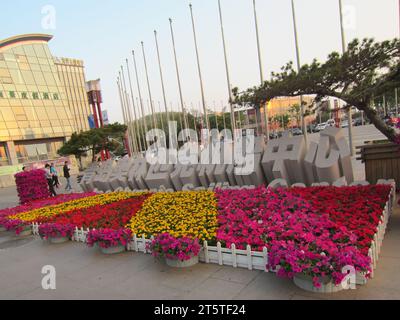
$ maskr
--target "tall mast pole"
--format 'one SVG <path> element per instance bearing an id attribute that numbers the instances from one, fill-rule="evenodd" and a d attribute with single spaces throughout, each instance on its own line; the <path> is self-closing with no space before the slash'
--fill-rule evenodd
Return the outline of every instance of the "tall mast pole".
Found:
<path id="1" fill-rule="evenodd" d="M 230 79 L 229 68 L 228 64 L 226 46 L 224 33 L 223 22 L 220 0 L 218 0 L 220 23 L 222 39 L 224 55 L 226 74 L 228 88 L 229 96 L 230 113 L 231 117 L 231 123 L 232 135 L 234 138 L 236 128 L 235 123 L 235 117 L 233 105 L 233 97 Z M 225 120 L 225 115 L 224 117 L 224 122 Z"/>
<path id="2" fill-rule="evenodd" d="M 205 119 L 205 123 L 206 129 L 210 129 L 210 128 L 207 109 L 205 100 L 204 89 L 201 70 L 199 54 L 197 42 L 197 41 L 194 18 L 193 13 L 192 4 L 189 4 L 190 11 L 191 15 L 193 34 L 195 47 L 197 62 L 198 72 L 200 84 L 201 94 L 202 103 L 203 111 Z"/>
<path id="3" fill-rule="evenodd" d="M 153 102 L 152 97 L 150 84 L 148 74 L 147 64 L 144 46 L 143 40 L 141 43 L 143 56 L 144 63 L 146 76 L 148 92 L 149 96 L 151 113 L 152 113 L 153 126 L 153 130 L 157 128 L 154 110 Z"/>
<path id="4" fill-rule="evenodd" d="M 181 107 L 184 124 L 185 129 L 188 129 L 188 124 L 187 119 L 185 115 L 185 111 L 183 97 L 180 78 L 179 72 L 179 68 L 177 58 L 175 43 L 173 28 L 172 23 L 172 19 L 170 18 L 169 17 L 171 36 L 172 42 L 174 55 L 175 63 L 179 92 Z"/>
<path id="5" fill-rule="evenodd" d="M 295 44 L 296 52 L 297 68 L 299 73 L 301 67 L 300 62 L 300 54 L 298 40 L 297 26 L 296 19 L 294 0 L 291 0 L 292 12 L 294 31 Z M 307 128 L 305 123 L 304 108 L 303 97 L 301 94 L 300 99 L 301 119 L 301 121 L 302 129 L 306 145 L 308 145 L 308 135 Z"/>
<path id="6" fill-rule="evenodd" d="M 259 37 L 259 32 L 257 16 L 256 5 L 256 0 L 253 0 L 254 17 L 255 21 L 256 36 L 257 42 L 257 48 L 259 64 L 260 80 L 262 86 L 264 83 L 263 69 L 262 62 L 261 49 Z M 268 110 L 268 104 L 266 103 L 264 107 L 264 117 L 265 129 L 266 141 L 270 140 L 269 139 L 269 131 Z"/>
<path id="7" fill-rule="evenodd" d="M 148 131 L 148 129 L 146 119 L 146 113 L 145 113 L 143 101 L 140 88 L 138 73 L 136 59 L 134 50 L 132 50 L 132 54 L 134 63 L 134 65 L 136 80 L 138 91 L 139 99 L 142 115 L 142 122 L 144 134 L 143 138 L 146 146 L 147 149 L 148 147 L 148 142 L 147 144 L 146 134 Z"/>

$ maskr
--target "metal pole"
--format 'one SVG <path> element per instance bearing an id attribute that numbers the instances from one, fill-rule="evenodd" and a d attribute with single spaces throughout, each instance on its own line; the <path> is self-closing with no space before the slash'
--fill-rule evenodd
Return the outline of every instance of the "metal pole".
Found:
<path id="1" fill-rule="evenodd" d="M 161 103 L 159 100 L 158 102 L 160 114 L 160 118 L 159 116 L 161 123 L 161 128 L 164 133 L 166 133 L 164 129 L 165 129 L 164 126 L 164 124 L 162 114 L 162 110 Z"/>
<path id="2" fill-rule="evenodd" d="M 136 134 L 138 138 L 139 151 L 141 152 L 145 149 L 142 146 L 140 138 L 141 135 L 139 121 L 138 122 L 139 117 L 137 116 L 135 103 L 133 94 L 133 90 L 130 72 L 129 64 L 128 59 L 126 59 L 126 63 L 127 69 L 128 78 L 130 89 L 132 103 L 134 114 L 135 121 L 134 122 L 134 126 L 136 130 Z"/>
<path id="3" fill-rule="evenodd" d="M 131 153 L 131 155 L 133 155 L 135 151 L 133 145 L 133 141 L 131 131 L 129 124 L 129 119 L 127 113 L 126 96 L 125 98 L 123 86 L 122 79 L 121 71 L 119 71 L 119 80 L 120 88 L 121 92 L 120 93 L 123 105 L 124 111 L 124 115 L 127 127 L 128 139 L 129 146 Z"/>
<path id="4" fill-rule="evenodd" d="M 223 104 L 223 101 L 221 101 L 221 105 L 223 114 L 223 119 L 224 129 L 226 129 L 226 125 L 225 112 L 226 109 Z"/>
<path id="5" fill-rule="evenodd" d="M 150 84 L 149 80 L 148 73 L 147 65 L 145 52 L 144 45 L 143 41 L 141 42 L 143 57 L 144 63 L 146 76 L 147 82 L 148 91 L 150 103 L 151 110 L 153 123 L 153 129 L 155 129 L 157 128 L 155 116 L 153 102 L 152 97 Z"/>
<path id="6" fill-rule="evenodd" d="M 148 147 L 148 142 L 147 144 L 146 134 L 148 131 L 145 112 L 140 87 L 138 74 L 136 61 L 135 54 L 134 50 L 132 50 L 132 53 L 134 64 L 135 73 L 138 91 L 140 104 L 141 108 L 142 115 L 143 121 L 142 123 L 145 136 L 144 134 L 143 138 L 147 149 Z"/>
<path id="7" fill-rule="evenodd" d="M 296 52 L 296 56 L 298 71 L 300 71 L 300 56 L 298 40 L 297 28 L 295 11 L 294 0 L 291 0 L 294 31 L 295 42 Z M 305 123 L 304 110 L 303 100 L 303 96 L 300 96 L 301 119 L 302 128 L 306 145 L 308 145 L 308 135 L 307 128 Z"/>
<path id="8" fill-rule="evenodd" d="M 187 118 L 186 120 L 182 91 L 181 84 L 180 80 L 179 69 L 176 52 L 174 34 L 172 24 L 172 19 L 170 18 L 169 17 L 171 36 L 172 42 L 174 55 L 175 63 L 177 78 L 178 86 L 179 90 L 180 100 L 183 117 L 185 129 L 189 128 L 188 127 Z"/>
<path id="9" fill-rule="evenodd" d="M 231 117 L 231 123 L 232 135 L 234 138 L 236 128 L 235 123 L 235 118 L 233 104 L 233 96 L 231 86 L 227 56 L 226 46 L 224 33 L 223 22 L 220 0 L 218 0 L 219 11 L 220 21 L 221 32 L 223 45 L 225 64 L 226 73 L 227 81 L 229 96 L 230 111 Z M 224 122 L 225 120 L 225 114 L 224 116 Z"/>
<path id="10" fill-rule="evenodd" d="M 117 83 L 120 100 L 124 123 L 125 124 L 127 125 L 126 115 L 125 112 L 124 103 L 122 97 L 120 83 L 120 79 L 118 76 L 117 81 Z M 132 153 L 130 139 L 129 128 L 128 131 L 128 144 L 127 146 L 129 150 L 129 155 L 132 156 Z"/>
<path id="11" fill-rule="evenodd" d="M 353 136 L 353 132 L 352 127 L 353 129 L 352 120 L 352 108 L 353 107 L 349 106 L 348 111 L 348 126 L 349 144 L 351 155 L 352 156 L 354 156 Z M 341 35 L 342 53 L 344 54 L 346 51 L 346 45 L 344 28 L 343 21 L 343 19 L 342 0 L 337 0 L 339 1 L 340 21 Z"/>
<path id="12" fill-rule="evenodd" d="M 132 138 L 133 147 L 136 153 L 138 153 L 138 150 L 136 145 L 136 141 L 134 131 L 132 125 L 132 121 L 130 109 L 130 105 L 126 87 L 126 82 L 125 80 L 124 69 L 122 65 L 121 67 L 122 83 L 123 87 L 123 91 L 125 96 L 126 102 L 126 112 L 129 123 L 128 125 L 130 129 Z"/>
<path id="13" fill-rule="evenodd" d="M 193 13 L 192 4 L 189 4 L 190 11 L 191 15 L 193 34 L 195 47 L 197 62 L 199 79 L 200 83 L 201 94 L 203 111 L 204 112 L 206 129 L 210 129 L 208 114 L 206 106 L 202 76 L 200 62 L 199 54 L 196 35 L 194 18 Z"/>
<path id="14" fill-rule="evenodd" d="M 155 40 L 157 53 L 159 68 L 160 77 L 162 88 L 163 98 L 165 111 L 166 113 L 167 124 L 169 121 L 169 116 L 167 103 L 165 89 L 163 77 L 162 67 L 160 55 L 159 50 L 157 35 L 157 31 L 155 30 L 154 29 Z"/>
<path id="15" fill-rule="evenodd" d="M 217 110 L 216 104 L 214 100 L 213 102 L 214 108 L 214 112 L 216 124 L 216 129 L 219 131 L 218 121 Z"/>
<path id="16" fill-rule="evenodd" d="M 253 0 L 253 4 L 254 14 L 256 33 L 257 47 L 259 64 L 260 80 L 262 86 L 264 83 L 263 68 L 262 63 L 261 48 L 259 38 L 259 32 L 257 16 L 256 4 L 256 0 Z M 270 140 L 269 139 L 269 129 L 268 108 L 268 104 L 266 103 L 264 107 L 264 117 L 265 127 L 266 141 Z M 261 105 L 260 108 L 261 110 Z"/>

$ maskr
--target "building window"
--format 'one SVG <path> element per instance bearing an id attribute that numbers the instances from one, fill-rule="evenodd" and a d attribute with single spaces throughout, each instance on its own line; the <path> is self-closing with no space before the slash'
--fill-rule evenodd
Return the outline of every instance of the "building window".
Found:
<path id="1" fill-rule="evenodd" d="M 53 94 L 53 99 L 55 100 L 59 100 L 59 95 L 56 93 Z"/>
<path id="2" fill-rule="evenodd" d="M 33 92 L 32 95 L 33 99 L 38 100 L 39 98 L 39 94 L 37 92 Z"/>
<path id="3" fill-rule="evenodd" d="M 16 98 L 16 95 L 15 91 L 9 91 L 9 94 L 10 98 Z"/>
<path id="4" fill-rule="evenodd" d="M 4 98 L 3 93 L 4 92 L 0 91 L 0 98 Z"/>
<path id="5" fill-rule="evenodd" d="M 5 166 L 9 165 L 9 163 L 6 148 L 5 144 L 0 144 L 0 166 Z"/>
<path id="6" fill-rule="evenodd" d="M 22 92 L 21 97 L 22 95 L 22 99 L 28 99 L 28 96 L 26 92 Z"/>
<path id="7" fill-rule="evenodd" d="M 50 98 L 48 93 L 43 93 L 43 99 L 47 100 L 51 99 Z"/>

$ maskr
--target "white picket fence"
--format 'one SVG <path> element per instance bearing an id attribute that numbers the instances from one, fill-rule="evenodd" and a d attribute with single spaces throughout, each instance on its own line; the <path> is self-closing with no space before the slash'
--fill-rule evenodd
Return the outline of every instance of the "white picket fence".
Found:
<path id="1" fill-rule="evenodd" d="M 234 244 L 229 248 L 224 248 L 219 241 L 216 246 L 209 246 L 205 240 L 203 246 L 199 254 L 199 260 L 205 263 L 231 266 L 235 268 L 246 268 L 250 270 L 261 270 L 267 272 L 274 272 L 277 270 L 268 270 L 267 266 L 268 262 L 268 251 L 265 246 L 262 251 L 252 251 L 249 244 L 245 250 L 236 249 Z M 395 189 L 393 186 L 390 195 L 383 212 L 368 254 L 371 259 L 371 277 L 374 277 L 374 270 L 376 269 L 378 260 L 389 219 L 392 212 L 393 204 L 395 200 Z M 127 251 L 141 252 L 147 254 L 151 253 L 147 246 L 155 237 L 148 239 L 144 236 L 138 237 L 134 234 L 131 241 L 127 246 Z M 85 243 L 89 229 L 76 228 L 72 240 L 75 241 Z M 363 273 L 357 273 L 356 278 L 356 284 L 361 285 L 366 283 L 367 279 Z M 40 224 L 32 223 L 32 230 L 34 235 L 39 235 L 38 229 Z"/>

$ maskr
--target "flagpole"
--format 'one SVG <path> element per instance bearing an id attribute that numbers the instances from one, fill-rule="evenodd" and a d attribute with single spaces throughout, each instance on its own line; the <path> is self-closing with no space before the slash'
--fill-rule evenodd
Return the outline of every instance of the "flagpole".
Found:
<path id="1" fill-rule="evenodd" d="M 259 65 L 260 79 L 261 85 L 265 84 L 264 83 L 263 69 L 262 62 L 261 49 L 259 37 L 259 32 L 257 16 L 256 4 L 256 0 L 253 0 L 254 17 L 255 21 L 256 36 Z M 264 107 L 264 117 L 265 127 L 266 141 L 270 140 L 269 139 L 269 124 L 267 102 Z M 260 104 L 260 108 L 261 110 L 261 106 Z"/>
<path id="2" fill-rule="evenodd" d="M 139 100 L 141 108 L 142 116 L 142 128 L 144 132 L 144 136 L 143 137 L 146 148 L 148 148 L 148 142 L 147 144 L 146 134 L 148 131 L 147 123 L 146 120 L 146 116 L 144 108 L 143 101 L 140 88 L 139 79 L 138 75 L 136 59 L 134 50 L 132 50 L 132 53 L 134 64 L 135 73 L 137 86 L 138 90 Z"/>
<path id="3" fill-rule="evenodd" d="M 135 122 L 134 121 L 134 126 L 136 130 L 137 137 L 139 137 L 143 134 L 140 131 L 140 127 L 137 114 L 136 109 L 133 92 L 133 88 L 131 78 L 129 64 L 128 59 L 126 59 L 127 72 L 128 76 L 128 80 L 130 88 L 131 97 L 134 114 Z M 139 151 L 141 152 L 144 150 L 140 139 L 138 139 L 138 145 L 140 149 Z"/>
<path id="4" fill-rule="evenodd" d="M 164 105 L 165 110 L 166 114 L 167 124 L 169 121 L 169 116 L 167 102 L 165 89 L 163 77 L 162 67 L 159 49 L 157 36 L 157 32 L 155 29 L 154 32 L 156 47 L 158 60 L 160 77 L 162 89 Z"/>
<path id="5" fill-rule="evenodd" d="M 229 70 L 226 47 L 224 31 L 223 24 L 222 12 L 221 7 L 220 0 L 218 0 L 219 11 L 220 23 L 222 39 L 224 55 L 226 74 L 228 88 L 229 96 L 229 101 L 231 117 L 231 121 L 232 137 L 234 137 L 236 128 L 235 123 L 235 118 L 233 104 L 233 96 L 231 86 Z M 225 115 L 224 117 L 224 122 L 225 120 Z"/>
<path id="6" fill-rule="evenodd" d="M 117 77 L 117 81 L 118 91 L 120 99 L 121 107 L 123 116 L 124 124 L 127 125 L 126 117 L 122 97 L 120 85 L 120 81 L 119 77 Z M 130 137 L 129 130 L 128 133 L 128 147 L 131 148 Z M 133 155 L 132 152 L 134 150 L 129 150 L 130 157 L 131 156 Z M 128 130 L 128 125 L 127 128 Z"/>
<path id="7" fill-rule="evenodd" d="M 144 63 L 146 76 L 148 91 L 150 103 L 150 106 L 152 115 L 153 125 L 153 129 L 155 129 L 157 128 L 155 116 L 154 111 L 154 109 L 152 97 L 150 84 L 148 74 L 147 64 L 144 46 L 144 42 L 143 41 L 141 42 L 143 57 Z"/>
<path id="8" fill-rule="evenodd" d="M 194 18 L 193 13 L 192 4 L 190 3 L 189 5 L 191 16 L 193 35 L 195 47 L 197 62 L 198 72 L 200 84 L 201 93 L 202 105 L 205 118 L 205 121 L 206 129 L 210 129 L 210 127 L 206 105 L 205 99 L 203 82 L 202 77 L 200 62 L 198 47 L 196 34 Z"/>
<path id="9" fill-rule="evenodd" d="M 292 12 L 293 21 L 294 29 L 295 44 L 296 52 L 297 68 L 299 73 L 301 67 L 300 62 L 300 56 L 298 40 L 297 26 L 296 19 L 295 11 L 294 0 L 291 0 Z M 306 145 L 307 147 L 308 143 L 308 135 L 307 128 L 305 123 L 304 108 L 303 101 L 303 97 L 301 94 L 300 99 L 301 119 L 301 121 L 302 129 Z"/>
<path id="10" fill-rule="evenodd" d="M 348 126 L 349 144 L 351 155 L 352 156 L 354 156 L 353 135 L 353 132 L 352 127 L 353 129 L 352 118 L 352 114 L 351 112 L 352 108 L 350 105 L 347 112 L 348 114 Z M 340 21 L 341 35 L 342 53 L 345 54 L 346 50 L 346 45 L 344 28 L 343 19 L 342 0 L 337 0 L 339 1 Z"/>
<path id="11" fill-rule="evenodd" d="M 131 131 L 131 129 L 129 125 L 129 121 L 127 113 L 126 97 L 124 94 L 124 90 L 123 86 L 122 77 L 121 71 L 119 71 L 119 78 L 120 88 L 121 92 L 120 93 L 124 110 L 124 115 L 126 123 L 125 124 L 127 125 L 128 139 L 129 146 L 131 153 L 131 155 L 134 155 L 135 152 L 133 142 Z"/>
<path id="12" fill-rule="evenodd" d="M 127 90 L 123 66 L 121 65 L 122 82 L 123 86 L 123 90 L 125 95 L 126 103 L 127 116 L 128 120 L 130 123 L 129 125 L 131 133 L 133 145 L 133 147 L 136 153 L 138 153 L 138 148 L 137 148 L 135 136 L 133 127 L 131 126 L 133 125 L 132 120 L 130 108 L 130 105 Z"/>
<path id="13" fill-rule="evenodd" d="M 175 63 L 177 78 L 178 85 L 179 91 L 180 101 L 181 105 L 182 113 L 184 124 L 185 129 L 188 129 L 188 125 L 187 120 L 185 116 L 184 102 L 183 99 L 181 84 L 180 80 L 179 69 L 176 52 L 174 35 L 172 23 L 172 19 L 170 18 L 169 17 L 171 36 L 172 42 L 174 55 Z"/>

